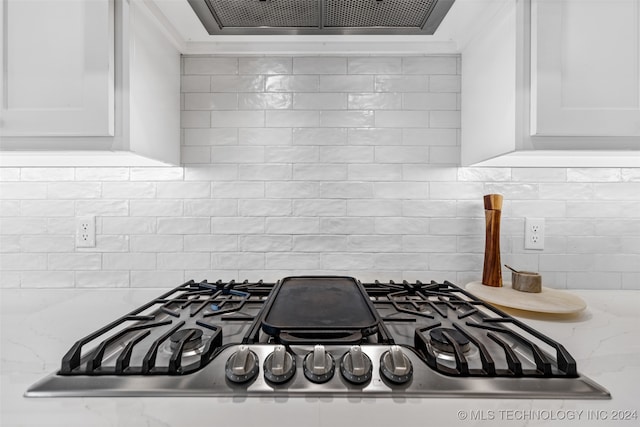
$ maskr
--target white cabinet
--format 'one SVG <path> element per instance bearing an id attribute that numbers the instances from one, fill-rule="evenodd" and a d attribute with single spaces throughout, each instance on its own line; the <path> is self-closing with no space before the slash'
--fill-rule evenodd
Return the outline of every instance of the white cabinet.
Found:
<path id="1" fill-rule="evenodd" d="M 180 53 L 175 40 L 153 3 L 137 0 L 0 0 L 0 21 L 8 24 L 0 33 L 0 98 L 1 102 L 0 136 L 0 166 L 142 166 L 180 163 Z"/>
<path id="2" fill-rule="evenodd" d="M 594 166 L 640 166 L 640 2 L 635 0 L 505 0 L 501 9 L 484 28 L 462 51 L 462 165 L 583 167 Z"/>
<path id="3" fill-rule="evenodd" d="M 2 68 L 4 76 L 1 81 L 2 111 L 0 130 L 2 136 L 109 136 L 114 134 L 114 25 L 113 2 L 109 0 L 70 0 L 62 1 L 40 0 L 3 0 L 0 4 L 3 21 L 6 25 L 2 42 Z"/>
<path id="4" fill-rule="evenodd" d="M 546 136 L 640 136 L 640 1 L 634 0 L 533 0 L 531 13 L 531 135 Z"/>

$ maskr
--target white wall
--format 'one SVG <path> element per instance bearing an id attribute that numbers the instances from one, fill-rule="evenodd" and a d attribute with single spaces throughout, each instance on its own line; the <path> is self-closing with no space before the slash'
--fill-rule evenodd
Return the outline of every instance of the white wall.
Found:
<path id="1" fill-rule="evenodd" d="M 640 288 L 640 169 L 482 169 L 458 167 L 460 60 L 457 56 L 422 57 L 187 57 L 183 58 L 182 96 L 183 168 L 0 168 L 0 268 L 2 287 L 119 287 L 174 286 L 187 279 L 276 279 L 290 273 L 351 274 L 363 279 L 446 279 L 462 284 L 481 277 L 484 242 L 483 194 L 498 192 L 505 196 L 502 233 L 503 261 L 515 267 L 542 271 L 546 285 L 562 288 Z M 98 245 L 92 249 L 74 249 L 74 215 L 97 215 Z M 523 250 L 524 217 L 546 217 L 547 235 L 544 252 Z"/>

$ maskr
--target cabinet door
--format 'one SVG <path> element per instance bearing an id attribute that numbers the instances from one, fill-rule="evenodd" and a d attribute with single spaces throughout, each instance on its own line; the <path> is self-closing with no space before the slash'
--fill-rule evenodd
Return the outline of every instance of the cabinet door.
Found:
<path id="1" fill-rule="evenodd" d="M 531 134 L 542 136 L 639 136 L 640 130 L 640 2 L 636 0 L 533 0 L 532 5 Z"/>
<path id="2" fill-rule="evenodd" d="M 0 41 L 2 65 L 0 91 L 2 106 L 2 116 L 0 120 L 0 136 L 108 136 L 114 134 L 114 21 L 112 0 L 0 0 L 0 17 L 5 25 Z"/>

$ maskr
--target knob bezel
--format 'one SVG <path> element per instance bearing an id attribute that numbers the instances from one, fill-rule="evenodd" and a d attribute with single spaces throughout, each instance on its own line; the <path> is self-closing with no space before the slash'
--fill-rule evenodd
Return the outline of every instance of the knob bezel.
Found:
<path id="1" fill-rule="evenodd" d="M 325 374 L 318 375 L 312 372 L 313 371 L 307 367 L 310 359 L 312 364 L 313 362 L 312 360 L 314 355 L 314 351 L 312 351 L 306 355 L 303 364 L 303 371 L 306 378 L 310 381 L 319 384 L 325 383 L 329 381 L 333 376 L 335 372 L 335 361 L 333 357 L 329 352 L 325 352 L 325 363 L 327 366 L 330 362 L 330 365 Z"/>
<path id="2" fill-rule="evenodd" d="M 241 384 L 246 383 L 256 378 L 259 372 L 259 363 L 258 356 L 252 350 L 248 350 L 248 355 L 246 356 L 252 358 L 251 364 L 249 370 L 247 370 L 246 374 L 240 375 L 234 373 L 232 369 L 233 363 L 238 353 L 237 351 L 232 354 L 227 360 L 225 367 L 225 375 L 228 380 L 232 382 L 237 384 Z"/>
<path id="3" fill-rule="evenodd" d="M 350 351 L 348 351 L 341 357 L 340 364 L 340 371 L 343 377 L 349 382 L 353 384 L 360 385 L 364 384 L 370 381 L 372 377 L 373 365 L 371 360 L 366 353 L 362 352 L 362 355 L 367 368 L 364 374 L 359 376 L 354 374 L 347 370 L 346 361 L 349 356 L 350 358 Z"/>
<path id="4" fill-rule="evenodd" d="M 403 352 L 401 352 L 404 359 L 408 364 L 409 370 L 406 374 L 402 375 L 396 375 L 390 370 L 385 362 L 385 357 L 392 357 L 391 350 L 387 350 L 381 355 L 380 360 L 380 372 L 383 378 L 394 384 L 399 385 L 405 384 L 411 380 L 413 372 L 413 365 L 411 361 L 407 355 Z"/>
<path id="5" fill-rule="evenodd" d="M 276 375 L 271 371 L 270 362 L 274 356 L 274 352 L 272 352 L 267 356 L 263 365 L 264 376 L 266 380 L 274 384 L 282 384 L 287 382 L 295 376 L 296 370 L 296 358 L 290 353 L 285 351 L 285 373 L 281 375 Z M 289 370 L 286 369 L 287 364 L 286 360 L 290 360 L 291 365 Z"/>

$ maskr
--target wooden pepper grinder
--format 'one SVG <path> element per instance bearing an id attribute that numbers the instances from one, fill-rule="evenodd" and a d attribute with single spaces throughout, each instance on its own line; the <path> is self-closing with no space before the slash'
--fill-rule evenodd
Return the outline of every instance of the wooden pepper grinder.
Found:
<path id="1" fill-rule="evenodd" d="M 486 226 L 485 248 L 482 284 L 495 287 L 502 287 L 502 269 L 500 257 L 500 225 L 503 196 L 499 194 L 490 194 L 484 196 L 484 202 Z"/>

